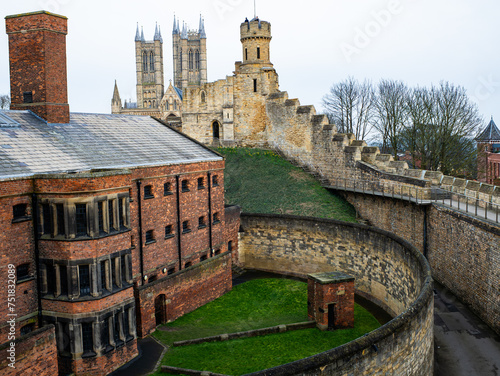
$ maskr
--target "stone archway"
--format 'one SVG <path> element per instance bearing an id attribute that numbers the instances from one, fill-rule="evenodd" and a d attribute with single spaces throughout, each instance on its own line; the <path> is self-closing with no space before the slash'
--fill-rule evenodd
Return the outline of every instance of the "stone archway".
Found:
<path id="1" fill-rule="evenodd" d="M 216 120 L 212 122 L 212 133 L 213 141 L 216 142 L 221 138 L 221 127 L 220 123 Z"/>

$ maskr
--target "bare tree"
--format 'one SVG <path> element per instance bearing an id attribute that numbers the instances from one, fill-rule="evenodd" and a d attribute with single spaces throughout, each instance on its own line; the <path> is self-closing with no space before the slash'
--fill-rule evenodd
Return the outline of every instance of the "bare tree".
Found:
<path id="1" fill-rule="evenodd" d="M 9 96 L 7 95 L 0 95 L 0 109 L 7 110 L 11 107 L 10 106 L 11 101 Z"/>
<path id="2" fill-rule="evenodd" d="M 476 153 L 473 138 L 483 121 L 475 104 L 471 103 L 463 87 L 457 87 L 447 82 L 441 82 L 438 87 L 433 86 L 430 90 L 423 88 L 416 88 L 408 92 L 406 101 L 408 110 L 409 122 L 400 135 L 402 146 L 411 153 L 414 163 L 419 161 L 422 169 L 439 170 L 445 174 L 462 175 L 471 174 L 474 170 L 473 166 L 476 159 Z"/>
<path id="3" fill-rule="evenodd" d="M 382 151 L 392 153 L 394 157 L 397 157 L 397 153 L 399 149 L 401 140 L 400 139 L 401 132 L 407 119 L 407 106 L 406 101 L 408 90 L 407 86 L 403 82 L 391 80 L 382 80 L 378 86 L 376 105 L 376 118 L 375 127 L 378 131 L 382 140 Z"/>
<path id="4" fill-rule="evenodd" d="M 336 124 L 337 128 L 340 133 L 351 133 L 355 135 L 356 139 L 364 139 L 372 129 L 371 120 L 373 116 L 374 100 L 374 93 L 373 88 L 370 82 L 365 80 L 362 84 L 352 77 L 349 78 L 332 86 L 329 93 L 323 97 L 323 106 L 330 122 Z"/>

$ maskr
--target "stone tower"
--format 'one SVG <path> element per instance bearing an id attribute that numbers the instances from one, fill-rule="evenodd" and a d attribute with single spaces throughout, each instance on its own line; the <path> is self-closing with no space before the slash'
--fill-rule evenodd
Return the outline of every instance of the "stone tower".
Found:
<path id="1" fill-rule="evenodd" d="M 62 16 L 43 11 L 16 15 L 6 17 L 6 29 L 9 39 L 11 90 L 11 110 L 30 110 L 50 123 L 68 123 L 70 119 L 67 90 L 66 50 L 67 18 Z"/>
<path id="2" fill-rule="evenodd" d="M 137 26 L 135 41 L 136 55 L 137 89 L 137 108 L 157 108 L 163 96 L 164 92 L 163 52 L 163 41 L 160 29 L 157 24 L 155 30 L 154 41 L 148 41 L 145 40 L 143 31 L 139 32 L 139 27 Z"/>
<path id="3" fill-rule="evenodd" d="M 199 27 L 198 31 L 188 30 L 187 25 L 183 23 L 182 31 L 179 26 L 179 22 L 174 15 L 173 36 L 173 54 L 174 86 L 181 89 L 187 88 L 189 86 L 199 86 L 207 83 L 207 64 L 206 35 L 204 21 L 200 15 Z"/>

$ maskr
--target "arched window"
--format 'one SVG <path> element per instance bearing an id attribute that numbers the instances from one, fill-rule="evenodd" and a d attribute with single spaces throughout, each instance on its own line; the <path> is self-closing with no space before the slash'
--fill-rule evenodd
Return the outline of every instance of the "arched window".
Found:
<path id="1" fill-rule="evenodd" d="M 154 64 L 154 54 L 152 51 L 150 54 L 150 70 L 152 73 L 155 69 Z"/>
<path id="2" fill-rule="evenodd" d="M 201 103 L 205 103 L 206 101 L 206 95 L 204 91 L 202 91 L 201 94 Z"/>
<path id="3" fill-rule="evenodd" d="M 193 54 L 192 50 L 189 50 L 189 70 L 193 70 Z"/>
<path id="4" fill-rule="evenodd" d="M 148 107 L 151 108 L 151 101 L 148 101 Z"/>
<path id="5" fill-rule="evenodd" d="M 196 66 L 196 70 L 200 70 L 200 52 L 197 50 L 196 49 L 195 56 Z"/>
<path id="6" fill-rule="evenodd" d="M 157 107 L 156 106 L 156 102 L 157 101 L 153 100 L 153 108 Z"/>
<path id="7" fill-rule="evenodd" d="M 183 56 L 182 49 L 179 56 L 180 56 L 180 67 L 179 67 L 181 71 L 183 68 Z"/>
<path id="8" fill-rule="evenodd" d="M 170 110 L 170 106 L 168 100 L 166 103 L 166 109 L 167 111 Z"/>
<path id="9" fill-rule="evenodd" d="M 174 110 L 177 110 L 177 101 L 175 101 L 174 104 Z"/>
<path id="10" fill-rule="evenodd" d="M 148 71 L 147 56 L 147 52 L 144 52 L 143 55 L 143 71 L 146 72 Z"/>

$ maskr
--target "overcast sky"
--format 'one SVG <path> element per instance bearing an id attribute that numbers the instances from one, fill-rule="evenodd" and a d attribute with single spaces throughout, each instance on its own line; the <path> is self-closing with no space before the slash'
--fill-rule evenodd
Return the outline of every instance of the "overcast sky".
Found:
<path id="1" fill-rule="evenodd" d="M 272 23 L 271 59 L 280 77 L 280 90 L 288 91 L 290 98 L 299 98 L 301 104 L 313 104 L 321 112 L 321 99 L 332 84 L 351 76 L 361 80 L 367 78 L 376 83 L 382 78 L 401 80 L 410 85 L 426 86 L 444 80 L 463 86 L 479 105 L 479 110 L 487 121 L 492 114 L 500 123 L 500 51 L 498 18 L 500 14 L 500 2 L 492 0 L 303 0 L 257 0 L 257 16 Z M 152 40 L 156 21 L 160 25 L 164 41 L 165 86 L 172 78 L 172 58 L 171 35 L 174 14 L 188 23 L 191 29 L 197 29 L 200 13 L 204 16 L 207 35 L 208 65 L 208 80 L 213 81 L 232 74 L 235 61 L 242 60 L 238 26 L 246 17 L 253 18 L 254 0 L 123 0 L 119 1 L 97 0 L 17 0 L 1 3 L 2 16 L 38 10 L 48 10 L 68 17 L 69 29 L 67 41 L 69 100 L 71 111 L 109 113 L 114 82 L 116 78 L 122 99 L 135 99 L 135 62 L 134 39 L 137 23 L 144 27 L 145 39 Z M 9 94 L 8 42 L 4 27 L 0 37 L 0 94 Z"/>

